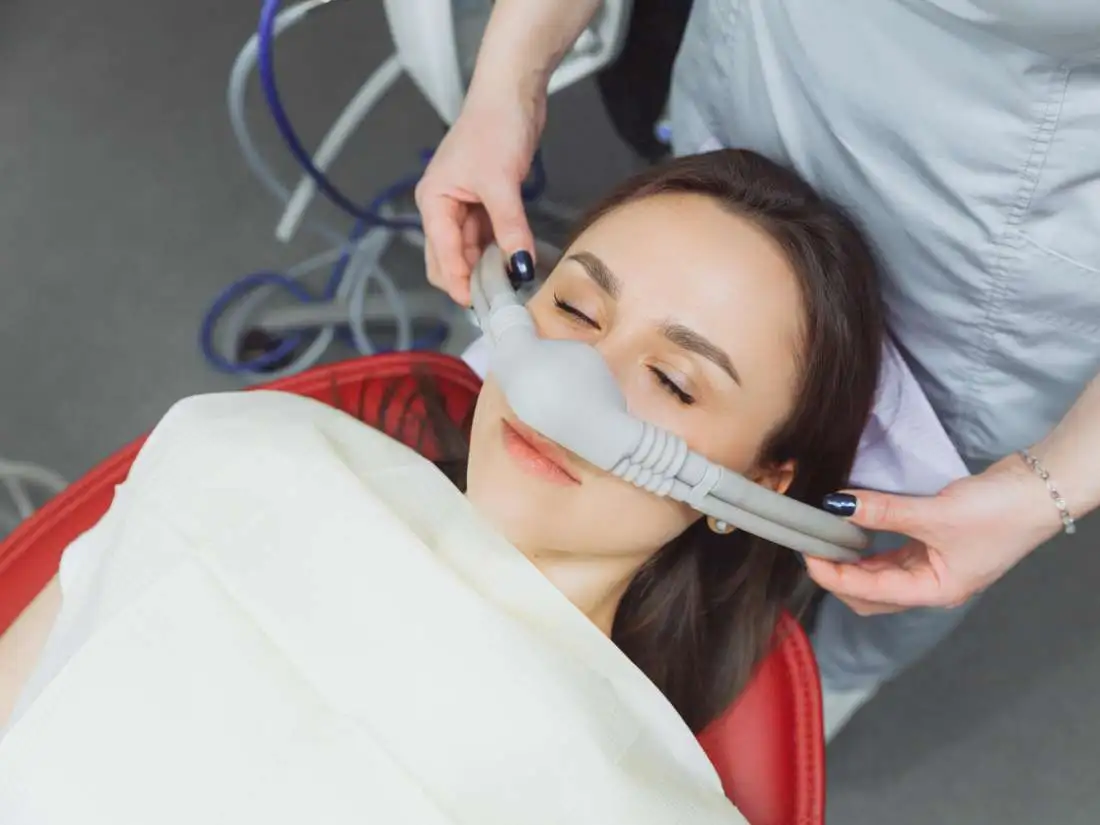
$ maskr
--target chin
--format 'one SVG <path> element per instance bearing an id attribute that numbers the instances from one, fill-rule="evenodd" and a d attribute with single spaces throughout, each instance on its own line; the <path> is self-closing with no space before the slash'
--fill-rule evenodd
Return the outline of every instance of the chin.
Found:
<path id="1" fill-rule="evenodd" d="M 481 471 L 486 468 L 471 466 L 467 488 L 467 496 L 479 514 L 512 543 L 518 546 L 560 546 L 558 532 L 575 521 L 566 515 L 571 508 L 560 487 L 506 468 L 490 475 Z"/>

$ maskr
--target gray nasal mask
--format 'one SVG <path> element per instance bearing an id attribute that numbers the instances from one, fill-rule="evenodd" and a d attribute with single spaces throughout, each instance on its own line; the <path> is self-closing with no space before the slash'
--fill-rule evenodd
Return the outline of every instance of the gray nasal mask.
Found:
<path id="1" fill-rule="evenodd" d="M 580 341 L 541 339 L 531 317 L 512 284 L 499 248 L 491 245 L 473 271 L 471 286 L 473 310 L 492 347 L 490 370 L 515 414 L 525 425 L 597 467 L 652 493 L 685 503 L 701 513 L 801 553 L 839 561 L 856 561 L 869 541 L 860 527 L 756 484 L 690 450 L 680 437 L 631 415 L 625 399 L 606 362 L 595 348 Z"/>

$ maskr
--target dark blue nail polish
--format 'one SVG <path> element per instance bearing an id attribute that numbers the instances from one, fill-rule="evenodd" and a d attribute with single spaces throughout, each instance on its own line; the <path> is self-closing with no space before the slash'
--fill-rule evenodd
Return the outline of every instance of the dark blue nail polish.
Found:
<path id="1" fill-rule="evenodd" d="M 824 497 L 822 505 L 824 510 L 835 515 L 845 517 L 850 517 L 855 513 L 857 505 L 857 500 L 855 496 L 847 493 L 832 493 Z"/>
<path id="2" fill-rule="evenodd" d="M 529 252 L 521 250 L 512 255 L 510 262 L 510 276 L 512 281 L 516 283 L 523 284 L 529 283 L 534 280 L 535 274 L 533 259 Z"/>

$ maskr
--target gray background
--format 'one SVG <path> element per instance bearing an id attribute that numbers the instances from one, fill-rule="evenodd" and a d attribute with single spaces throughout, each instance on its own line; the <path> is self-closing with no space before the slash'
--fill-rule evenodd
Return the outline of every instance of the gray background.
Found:
<path id="1" fill-rule="evenodd" d="M 65 4 L 7 0 L 0 5 L 0 455 L 39 462 L 73 477 L 148 427 L 180 396 L 238 385 L 206 367 L 195 345 L 200 316 L 216 292 L 245 271 L 290 265 L 315 248 L 307 240 L 285 249 L 271 237 L 278 210 L 241 163 L 224 116 L 224 86 L 231 61 L 251 30 L 259 3 L 224 0 L 111 0 Z M 862 711 L 830 747 L 830 823 L 1051 823 L 1091 825 L 1100 820 L 1100 627 L 1098 521 L 1093 519 L 1073 541 L 1061 541 L 1035 555 L 991 592 L 956 636 Z M 314 144 L 364 77 L 391 49 L 379 2 L 344 3 L 287 36 L 279 50 L 283 92 L 307 144 Z M 611 132 L 593 87 L 582 83 L 552 100 L 546 152 L 552 197 L 581 205 L 636 165 Z M 346 190 L 367 194 L 416 166 L 418 148 L 435 144 L 443 129 L 409 82 L 401 81 L 334 170 Z M 263 145 L 291 173 L 254 93 L 252 108 Z"/>

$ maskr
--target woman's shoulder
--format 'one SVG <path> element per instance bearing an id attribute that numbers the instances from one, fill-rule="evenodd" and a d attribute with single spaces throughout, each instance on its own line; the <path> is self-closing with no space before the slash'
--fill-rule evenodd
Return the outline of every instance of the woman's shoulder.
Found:
<path id="1" fill-rule="evenodd" d="M 194 395 L 181 399 L 171 406 L 153 431 L 152 438 L 165 433 L 195 428 L 206 429 L 249 422 L 254 427 L 276 425 L 284 425 L 311 420 L 319 416 L 340 415 L 339 411 L 310 398 L 277 391 L 259 390 L 255 391 L 235 391 Z"/>
<path id="2" fill-rule="evenodd" d="M 362 483 L 372 476 L 398 468 L 434 468 L 411 449 L 342 411 L 315 400 L 282 392 L 251 391 L 197 395 L 177 402 L 153 430 L 134 463 L 126 486 L 149 493 L 155 490 L 179 495 L 185 487 L 193 497 L 216 493 L 228 498 L 252 498 L 259 493 L 268 502 L 275 498 L 274 489 L 301 490 L 304 485 L 314 488 L 347 480 Z"/>
<path id="3" fill-rule="evenodd" d="M 306 397 L 275 391 L 240 391 L 197 395 L 185 398 L 175 403 L 155 427 L 142 449 L 143 454 L 156 453 L 166 447 L 185 443 L 190 447 L 201 447 L 214 443 L 219 448 L 233 453 L 259 447 L 269 447 L 280 439 L 298 440 L 321 431 L 349 431 L 369 437 L 374 434 L 381 438 L 386 437 L 369 426 L 328 405 Z"/>

